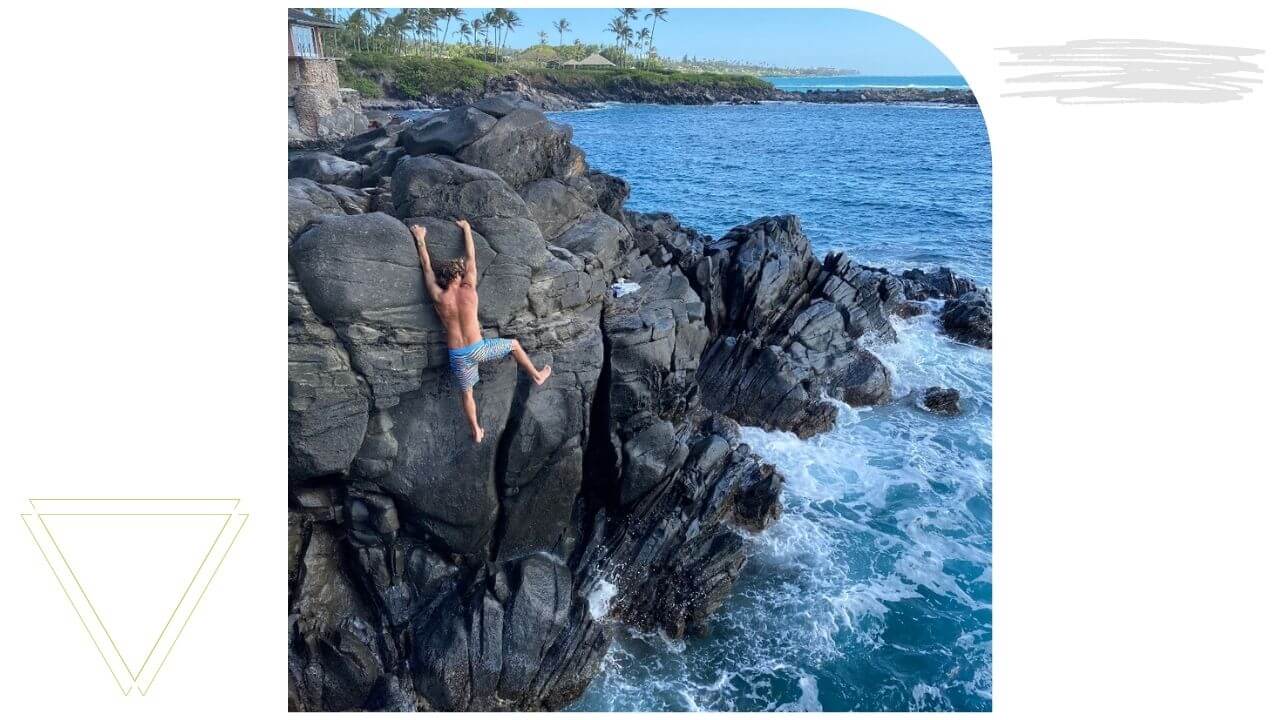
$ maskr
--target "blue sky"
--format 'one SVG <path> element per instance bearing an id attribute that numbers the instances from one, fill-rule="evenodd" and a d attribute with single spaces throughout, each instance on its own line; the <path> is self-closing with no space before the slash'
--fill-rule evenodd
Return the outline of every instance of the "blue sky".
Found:
<path id="1" fill-rule="evenodd" d="M 850 10 L 828 9 L 690 9 L 670 8 L 667 22 L 658 24 L 654 43 L 662 55 L 677 58 L 683 55 L 795 66 L 824 66 L 855 69 L 869 75 L 911 75 L 958 74 L 954 67 L 933 45 L 913 31 L 877 15 Z M 554 9 L 514 8 L 524 24 L 511 33 L 510 45 L 520 47 L 536 43 L 538 30 L 546 30 L 553 44 L 559 41 L 551 26 L 561 16 L 570 21 L 573 31 L 564 37 L 567 44 L 578 38 L 585 42 L 610 43 L 613 37 L 603 30 L 617 13 L 616 9 Z M 465 9 L 468 18 L 481 14 L 480 9 Z M 641 20 L 647 10 L 640 9 Z"/>

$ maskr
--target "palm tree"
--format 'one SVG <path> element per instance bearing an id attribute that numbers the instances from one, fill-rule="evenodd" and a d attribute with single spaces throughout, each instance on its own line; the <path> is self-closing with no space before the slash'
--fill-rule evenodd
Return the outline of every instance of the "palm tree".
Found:
<path id="1" fill-rule="evenodd" d="M 501 41 L 501 33 L 503 13 L 502 9 L 498 8 L 490 11 L 484 15 L 484 19 L 486 27 L 491 29 L 493 33 L 495 56 L 496 58 L 498 46 Z M 486 44 L 488 35 L 486 34 Z"/>
<path id="2" fill-rule="evenodd" d="M 624 17 L 620 15 L 614 18 L 606 29 L 607 32 L 611 32 L 615 37 L 615 47 L 621 48 L 624 38 L 632 32 Z"/>
<path id="3" fill-rule="evenodd" d="M 650 45 L 651 32 L 649 28 L 641 28 L 637 36 L 636 48 L 644 47 L 648 48 Z M 647 58 L 648 54 L 646 49 L 645 57 Z"/>
<path id="4" fill-rule="evenodd" d="M 363 9 L 355 9 L 348 17 L 345 23 L 346 28 L 354 37 L 354 46 L 358 51 L 361 47 L 361 40 L 363 39 L 368 28 L 368 21 Z"/>
<path id="5" fill-rule="evenodd" d="M 634 8 L 619 8 L 619 15 L 627 29 L 624 31 L 621 41 L 624 65 L 628 57 L 627 49 L 632 43 L 633 31 L 630 27 L 629 21 L 637 19 L 638 15 L 638 10 Z"/>
<path id="6" fill-rule="evenodd" d="M 445 8 L 434 11 L 437 17 L 445 20 L 445 27 L 442 36 L 442 45 L 447 43 L 450 25 L 453 20 L 464 21 L 464 15 L 462 9 L 458 8 Z"/>
<path id="7" fill-rule="evenodd" d="M 463 20 L 455 32 L 458 37 L 460 43 L 465 41 L 469 43 L 473 31 L 471 25 L 468 21 Z"/>
<path id="8" fill-rule="evenodd" d="M 482 56 L 487 60 L 488 54 L 488 46 L 489 30 L 491 26 L 489 20 L 491 13 L 487 13 L 473 20 L 472 25 L 477 44 L 483 48 Z"/>
<path id="9" fill-rule="evenodd" d="M 652 54 L 654 36 L 656 33 L 656 25 L 658 21 L 667 22 L 667 18 L 668 10 L 664 8 L 652 8 L 650 12 L 645 15 L 645 20 L 652 19 L 652 26 L 649 33 L 649 46 L 650 54 Z"/>
<path id="10" fill-rule="evenodd" d="M 522 24 L 521 20 L 515 12 L 508 9 L 502 9 L 502 24 L 506 31 L 503 35 L 504 43 L 509 36 L 509 32 Z"/>
<path id="11" fill-rule="evenodd" d="M 563 48 L 563 37 L 564 33 L 570 31 L 571 27 L 569 21 L 562 17 L 553 24 L 553 29 L 559 33 L 559 45 Z"/>
<path id="12" fill-rule="evenodd" d="M 429 8 L 420 8 L 415 12 L 414 19 L 414 28 L 418 33 L 427 35 L 428 39 L 428 45 L 434 41 L 435 33 L 439 30 L 438 23 L 438 13 L 435 9 Z"/>
<path id="13" fill-rule="evenodd" d="M 370 42 L 378 33 L 382 27 L 382 22 L 386 15 L 386 10 L 383 8 L 365 8 L 364 10 L 369 16 L 370 21 L 369 23 L 370 29 L 369 36 Z"/>
<path id="14" fill-rule="evenodd" d="M 624 68 L 630 56 L 629 54 L 629 50 L 634 44 L 633 42 L 634 32 L 633 28 L 624 24 L 622 41 L 623 61 Z"/>
<path id="15" fill-rule="evenodd" d="M 547 45 L 548 37 L 547 33 L 544 31 L 538 31 L 539 45 Z"/>

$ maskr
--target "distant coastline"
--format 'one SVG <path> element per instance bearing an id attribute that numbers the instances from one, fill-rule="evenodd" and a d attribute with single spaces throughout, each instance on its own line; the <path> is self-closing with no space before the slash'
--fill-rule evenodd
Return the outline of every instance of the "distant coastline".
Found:
<path id="1" fill-rule="evenodd" d="M 851 75 L 759 78 L 754 76 L 711 73 L 656 72 L 632 69 L 608 69 L 585 71 L 562 69 L 531 69 L 494 73 L 465 84 L 446 81 L 407 88 L 392 69 L 361 76 L 377 85 L 376 97 L 364 99 L 364 108 L 372 111 L 455 107 L 503 94 L 545 111 L 574 110 L 609 102 L 670 105 L 752 104 L 769 101 L 848 104 L 875 103 L 977 106 L 977 98 L 960 76 L 873 76 Z M 455 75 L 440 73 L 446 79 Z"/>
<path id="2" fill-rule="evenodd" d="M 966 90 L 970 87 L 965 79 L 958 75 L 863 75 L 857 72 L 807 75 L 761 75 L 761 79 L 771 83 L 781 91 L 838 90 L 876 88 L 880 89 L 897 88 L 913 88 L 937 90 L 949 89 L 956 90 Z"/>

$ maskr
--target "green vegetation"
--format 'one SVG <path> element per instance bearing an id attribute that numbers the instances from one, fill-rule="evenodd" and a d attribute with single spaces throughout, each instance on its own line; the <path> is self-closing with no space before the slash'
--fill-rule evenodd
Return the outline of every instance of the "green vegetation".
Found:
<path id="1" fill-rule="evenodd" d="M 773 85 L 754 76 L 705 73 L 692 73 L 663 70 L 651 70 L 628 68 L 604 68 L 587 70 L 565 69 L 543 69 L 521 70 L 523 74 L 536 84 L 539 79 L 548 79 L 568 90 L 578 92 L 597 90 L 606 92 L 633 89 L 659 91 L 677 85 L 687 85 L 697 89 L 734 94 L 773 90 Z"/>
<path id="2" fill-rule="evenodd" d="M 430 58 L 416 55 L 401 56 L 374 52 L 354 52 L 344 61 L 338 63 L 340 80 L 344 86 L 357 90 L 362 97 L 382 97 L 385 87 L 411 99 L 419 99 L 426 95 L 437 95 L 459 90 L 473 92 L 482 90 L 488 78 L 503 73 L 497 67 L 482 61 L 465 57 Z"/>
<path id="3" fill-rule="evenodd" d="M 453 8 L 402 8 L 395 12 L 381 8 L 316 8 L 306 11 L 335 23 L 340 27 L 324 31 L 324 45 L 329 52 L 348 59 L 352 66 L 362 70 L 392 72 L 397 57 L 473 58 L 519 70 L 545 67 L 569 60 L 581 60 L 596 51 L 622 68 L 755 75 L 799 75 L 856 74 L 855 70 L 777 66 L 746 61 L 691 57 L 662 57 L 655 42 L 661 24 L 671 21 L 672 10 L 662 8 L 642 9 L 622 8 L 605 28 L 574 28 L 565 17 L 536 30 L 540 42 L 522 51 L 509 45 L 511 31 L 525 25 L 521 17 L 513 10 L 498 7 L 487 11 Z M 592 42 L 588 36 L 596 35 L 601 42 Z"/>
<path id="4" fill-rule="evenodd" d="M 383 96 L 383 90 L 379 83 L 355 70 L 346 62 L 338 64 L 338 75 L 341 86 L 354 89 L 364 98 L 378 98 Z"/>
<path id="5" fill-rule="evenodd" d="M 524 23 L 513 10 L 498 8 L 483 12 L 435 8 L 402 9 L 395 13 L 379 8 L 310 9 L 311 13 L 336 22 L 340 27 L 325 31 L 325 48 L 340 57 L 339 72 L 344 86 L 356 89 L 363 97 L 378 97 L 386 93 L 417 99 L 430 95 L 480 91 L 490 77 L 514 71 L 523 74 L 536 84 L 556 85 L 569 93 L 658 92 L 680 85 L 719 94 L 755 95 L 773 89 L 757 75 L 814 74 L 803 69 L 785 68 L 741 62 L 692 58 L 670 59 L 659 55 L 654 36 L 671 13 L 666 9 L 620 9 L 607 27 L 597 29 L 611 42 L 593 43 L 576 37 L 566 44 L 566 37 L 575 34 L 575 28 L 563 17 L 538 34 L 540 43 L 521 50 L 508 47 L 510 32 Z M 559 67 L 562 62 L 583 59 L 598 52 L 618 67 L 611 68 L 572 69 Z"/>
<path id="6" fill-rule="evenodd" d="M 383 96 L 383 92 L 381 86 L 376 82 L 368 78 L 362 77 L 354 77 L 347 86 L 357 91 L 360 96 L 364 98 L 379 98 Z"/>
<path id="7" fill-rule="evenodd" d="M 443 94 L 457 90 L 472 91 L 482 90 L 488 78 L 500 74 L 498 69 L 483 61 L 467 58 L 434 58 L 408 57 L 401 59 L 394 69 L 394 82 L 398 91 L 410 98 L 419 98 L 425 95 Z"/>

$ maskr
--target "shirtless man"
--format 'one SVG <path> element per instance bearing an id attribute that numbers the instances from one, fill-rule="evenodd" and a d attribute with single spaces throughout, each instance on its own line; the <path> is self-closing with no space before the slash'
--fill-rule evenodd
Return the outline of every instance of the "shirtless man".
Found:
<path id="1" fill-rule="evenodd" d="M 409 228 L 416 242 L 428 294 L 445 329 L 452 377 L 460 391 L 463 410 L 470 424 L 474 440 L 480 444 L 486 433 L 478 422 L 472 387 L 479 381 L 479 367 L 481 363 L 500 360 L 511 354 L 537 385 L 541 385 L 551 373 L 550 364 L 537 371 L 517 339 L 486 339 L 482 337 L 478 316 L 477 271 L 474 243 L 469 223 L 464 218 L 456 221 L 464 236 L 466 257 L 443 261 L 434 271 L 427 249 L 425 228 L 416 224 Z"/>

